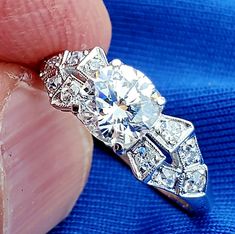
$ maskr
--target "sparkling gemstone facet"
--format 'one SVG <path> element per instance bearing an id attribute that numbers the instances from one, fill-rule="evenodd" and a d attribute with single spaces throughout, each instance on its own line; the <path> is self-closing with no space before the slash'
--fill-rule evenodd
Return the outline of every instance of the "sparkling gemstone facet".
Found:
<path id="1" fill-rule="evenodd" d="M 84 56 L 82 52 L 80 51 L 75 51 L 71 52 L 69 57 L 68 58 L 66 62 L 67 65 L 71 66 L 75 66 L 79 64 L 80 60 L 82 60 Z"/>
<path id="2" fill-rule="evenodd" d="M 172 154 L 184 140 L 192 133 L 194 129 L 193 124 L 185 120 L 165 115 L 162 114 L 160 118 L 156 123 L 154 127 L 155 131 L 149 133 L 155 139 L 157 143 L 167 151 Z"/>
<path id="3" fill-rule="evenodd" d="M 68 83 L 62 87 L 61 92 L 61 98 L 62 102 L 68 106 L 71 106 L 69 105 L 74 104 L 78 97 L 78 95 L 79 91 L 80 91 L 78 82 L 74 80 L 69 83 Z"/>
<path id="4" fill-rule="evenodd" d="M 97 47 L 96 47 L 89 53 L 79 65 L 77 69 L 87 77 L 91 77 L 94 78 L 95 74 L 103 67 L 107 66 L 108 64 L 105 54 L 103 50 Z"/>
<path id="5" fill-rule="evenodd" d="M 176 193 L 176 188 L 179 176 L 180 176 L 180 173 L 170 167 L 164 165 L 162 166 L 154 172 L 154 173 L 151 180 L 147 183 L 154 186 L 159 187 L 172 192 Z"/>
<path id="6" fill-rule="evenodd" d="M 143 179 L 151 173 L 162 164 L 166 157 L 165 157 L 159 149 L 155 146 L 153 144 L 149 139 L 143 138 L 140 141 L 130 149 L 127 153 L 128 156 L 135 173 L 138 179 L 142 180 Z"/>
<path id="7" fill-rule="evenodd" d="M 59 75 L 51 77 L 46 80 L 46 86 L 49 91 L 54 91 L 56 90 L 61 86 L 62 82 L 63 81 L 61 76 Z"/>
<path id="8" fill-rule="evenodd" d="M 155 90 L 154 86 L 148 78 L 142 73 L 126 65 L 122 65 L 119 67 L 115 67 L 110 65 L 103 68 L 97 73 L 94 83 L 96 110 L 98 114 L 98 121 L 97 126 L 100 132 L 100 135 L 108 145 L 114 146 L 117 143 L 121 144 L 124 149 L 126 149 L 137 140 L 143 130 L 151 128 L 159 117 L 160 110 L 158 105 L 151 97 Z"/>
<path id="9" fill-rule="evenodd" d="M 180 145 L 178 152 L 184 167 L 195 165 L 193 164 L 199 163 L 201 159 L 201 155 L 200 150 L 197 144 L 197 141 L 195 136 L 192 136 Z"/>
<path id="10" fill-rule="evenodd" d="M 157 179 L 158 177 L 158 179 L 162 184 L 168 188 L 173 188 L 176 182 L 176 173 L 174 171 L 164 168 L 163 168 L 160 173 L 159 172 Z"/>
<path id="11" fill-rule="evenodd" d="M 182 131 L 182 125 L 180 123 L 172 121 L 162 121 L 161 126 L 161 135 L 164 139 L 164 140 L 170 144 L 176 144 L 181 135 Z"/>
<path id="12" fill-rule="evenodd" d="M 202 192 L 206 184 L 206 178 L 205 171 L 201 171 L 197 170 L 198 171 L 187 172 L 186 174 L 186 178 L 183 187 L 184 192 L 187 193 L 197 193 Z"/>

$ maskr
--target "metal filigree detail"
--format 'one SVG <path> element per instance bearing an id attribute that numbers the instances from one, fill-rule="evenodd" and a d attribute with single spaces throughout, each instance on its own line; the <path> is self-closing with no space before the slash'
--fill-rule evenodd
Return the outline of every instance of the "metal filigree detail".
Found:
<path id="1" fill-rule="evenodd" d="M 183 207 L 187 207 L 191 204 L 186 198 L 194 198 L 203 197 L 206 192 L 208 176 L 207 167 L 203 162 L 202 156 L 194 133 L 194 127 L 191 122 L 178 118 L 162 114 L 163 109 L 166 101 L 156 89 L 152 82 L 141 72 L 127 65 L 123 64 L 120 60 L 116 59 L 108 63 L 104 52 L 100 47 L 96 47 L 89 51 L 66 51 L 47 60 L 42 68 L 40 75 L 44 83 L 50 98 L 51 104 L 58 109 L 65 111 L 70 111 L 76 115 L 84 124 L 93 135 L 107 145 L 113 148 L 114 152 L 123 158 L 127 157 L 134 175 L 140 180 L 160 190 L 168 193 L 168 197 L 178 197 L 184 199 Z M 167 153 L 171 157 L 172 163 L 167 162 Z"/>

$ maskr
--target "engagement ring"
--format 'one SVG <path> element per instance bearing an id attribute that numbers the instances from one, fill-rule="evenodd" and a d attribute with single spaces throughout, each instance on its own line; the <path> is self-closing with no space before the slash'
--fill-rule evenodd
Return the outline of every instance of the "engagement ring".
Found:
<path id="1" fill-rule="evenodd" d="M 156 89 L 150 79 L 141 72 L 130 66 L 126 65 L 116 58 L 109 63 L 103 50 L 96 46 L 93 50 L 77 51 L 66 51 L 50 58 L 44 62 L 40 75 L 48 92 L 51 105 L 60 110 L 72 112 L 86 127 L 93 136 L 112 148 L 115 153 L 129 165 L 136 178 L 155 188 L 189 212 L 205 212 L 208 208 L 208 170 L 203 160 L 194 131 L 194 127 L 192 123 L 186 120 L 162 114 L 166 100 Z"/>

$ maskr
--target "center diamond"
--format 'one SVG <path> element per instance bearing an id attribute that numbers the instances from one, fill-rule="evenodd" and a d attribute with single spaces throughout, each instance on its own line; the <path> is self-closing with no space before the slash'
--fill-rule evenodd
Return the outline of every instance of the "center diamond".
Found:
<path id="1" fill-rule="evenodd" d="M 149 129 L 153 126 L 160 114 L 160 108 L 153 96 L 154 93 L 157 93 L 151 81 L 141 72 L 129 66 L 125 65 L 118 66 L 108 65 L 100 70 L 93 81 L 94 81 L 96 113 L 98 116 L 96 134 L 100 138 L 107 144 L 113 147 L 119 145 L 124 150 L 128 149 L 140 136 L 145 130 Z"/>

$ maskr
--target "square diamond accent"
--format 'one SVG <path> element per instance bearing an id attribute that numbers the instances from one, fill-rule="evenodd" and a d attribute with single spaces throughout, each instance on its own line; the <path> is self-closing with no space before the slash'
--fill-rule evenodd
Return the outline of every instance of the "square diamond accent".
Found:
<path id="1" fill-rule="evenodd" d="M 52 76 L 48 76 L 45 81 L 45 87 L 47 88 L 48 92 L 54 93 L 52 92 L 56 91 L 62 84 L 63 82 L 63 78 L 60 74 L 59 75 L 55 69 L 55 74 Z"/>
<path id="2" fill-rule="evenodd" d="M 181 119 L 169 116 L 163 115 L 161 115 L 160 119 L 156 123 L 154 127 L 155 132 L 151 133 L 151 137 L 153 137 L 161 147 L 163 147 L 166 151 L 170 153 L 174 152 L 181 143 L 183 141 L 193 132 L 194 128 L 192 124 L 188 121 Z"/>
<path id="3" fill-rule="evenodd" d="M 105 53 L 101 48 L 95 47 L 95 48 L 91 50 L 91 51 L 81 62 L 78 66 L 78 71 L 80 71 L 83 76 L 90 78 L 95 78 L 95 75 L 98 70 L 108 65 L 107 59 L 106 58 Z"/>
<path id="4" fill-rule="evenodd" d="M 155 187 L 161 188 L 168 191 L 172 192 L 176 194 L 177 193 L 176 188 L 178 181 L 179 176 L 180 178 L 180 173 L 181 171 L 166 165 L 162 165 L 161 167 L 156 170 L 152 176 L 151 180 L 147 183 Z"/>
<path id="5" fill-rule="evenodd" d="M 65 62 L 66 66 L 67 68 L 67 66 L 70 67 L 77 66 L 82 60 L 85 56 L 84 52 L 80 51 L 73 51 L 69 53 L 67 57 Z"/>
<path id="6" fill-rule="evenodd" d="M 46 88 L 51 97 L 61 86 L 66 79 L 71 75 L 72 75 L 76 74 L 75 78 L 76 77 L 78 72 L 75 66 L 77 66 L 84 57 L 85 56 L 83 52 L 77 51 L 70 52 L 68 51 L 64 51 L 64 53 L 57 56 L 55 56 L 48 60 L 44 66 L 44 72 L 40 75 L 43 80 Z"/>
<path id="7" fill-rule="evenodd" d="M 195 135 L 192 136 L 184 141 L 179 147 L 178 150 L 178 154 L 180 158 L 180 160 L 184 167 L 194 166 L 195 164 L 199 164 L 201 161 L 201 153 L 198 145 L 197 140 Z"/>
<path id="8" fill-rule="evenodd" d="M 51 99 L 51 103 L 54 107 L 66 110 L 67 109 L 71 109 L 72 105 L 78 105 L 79 103 L 79 95 L 81 88 L 81 83 L 78 81 L 69 77 L 68 78 L 62 85 L 60 89 L 55 92 Z"/>
<path id="9" fill-rule="evenodd" d="M 134 173 L 139 180 L 143 180 L 144 179 L 149 175 L 157 168 L 162 164 L 166 157 L 162 153 L 149 139 L 145 138 L 143 138 L 143 139 L 137 142 L 127 153 L 128 156 L 131 163 L 131 166 Z"/>
<path id="10" fill-rule="evenodd" d="M 201 194 L 203 195 L 205 191 L 207 182 L 207 172 L 208 170 L 206 165 L 204 164 L 197 166 L 192 169 L 186 170 L 185 171 L 183 175 L 183 182 L 180 188 L 180 195 L 184 197 L 193 197 L 197 196 Z"/>

